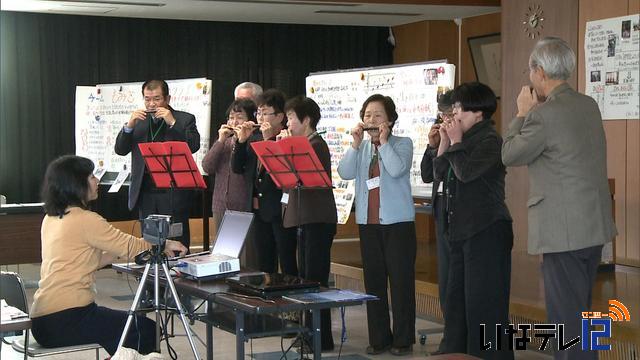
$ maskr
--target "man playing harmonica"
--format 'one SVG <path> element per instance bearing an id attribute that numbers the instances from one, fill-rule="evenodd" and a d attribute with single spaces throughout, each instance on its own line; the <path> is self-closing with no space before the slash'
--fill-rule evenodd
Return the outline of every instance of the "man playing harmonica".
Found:
<path id="1" fill-rule="evenodd" d="M 171 215 L 173 223 L 183 223 L 183 234 L 179 240 L 188 248 L 190 243 L 189 222 L 188 223 L 192 194 L 192 190 L 174 190 L 172 201 L 169 192 L 165 190 L 156 189 L 154 183 L 146 169 L 138 144 L 150 142 L 183 141 L 187 143 L 192 153 L 198 151 L 200 147 L 200 136 L 196 127 L 195 116 L 189 113 L 175 110 L 169 105 L 170 99 L 168 84 L 162 80 L 148 80 L 142 86 L 142 92 L 145 108 L 133 111 L 128 122 L 124 124 L 116 139 L 115 148 L 116 154 L 124 156 L 131 153 L 131 183 L 129 189 L 129 197 L 128 206 L 130 210 L 138 208 L 140 219 L 144 219 L 151 214 Z"/>

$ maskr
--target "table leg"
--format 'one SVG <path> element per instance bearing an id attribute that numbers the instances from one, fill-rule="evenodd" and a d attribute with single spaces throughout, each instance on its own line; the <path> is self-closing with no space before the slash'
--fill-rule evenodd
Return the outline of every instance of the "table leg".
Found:
<path id="1" fill-rule="evenodd" d="M 208 320 L 206 323 L 205 321 L 206 335 L 206 346 L 207 344 L 206 354 L 207 360 L 213 360 L 213 327 Z M 209 320 L 212 319 L 212 314 L 213 304 L 210 300 L 207 304 L 207 316 Z"/>
<path id="2" fill-rule="evenodd" d="M 315 309 L 311 310 L 312 316 L 312 333 L 313 343 L 314 359 L 321 359 L 321 335 L 320 326 L 321 328 L 320 319 L 320 315 L 321 309 Z"/>
<path id="3" fill-rule="evenodd" d="M 241 311 L 235 310 L 236 318 L 236 356 L 237 360 L 244 360 L 244 348 L 245 334 L 244 313 Z"/>

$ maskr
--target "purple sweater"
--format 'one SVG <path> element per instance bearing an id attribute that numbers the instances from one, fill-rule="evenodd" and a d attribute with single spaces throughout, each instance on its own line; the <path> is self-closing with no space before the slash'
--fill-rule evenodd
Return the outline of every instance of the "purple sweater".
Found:
<path id="1" fill-rule="evenodd" d="M 203 169 L 210 175 L 215 175 L 215 182 L 212 200 L 212 211 L 224 212 L 226 209 L 240 211 L 250 211 L 248 204 L 250 203 L 247 199 L 248 195 L 246 191 L 245 181 L 242 174 L 236 174 L 231 171 L 230 160 L 234 141 L 234 137 L 229 137 L 224 142 L 216 141 L 205 156 L 202 162 Z"/>

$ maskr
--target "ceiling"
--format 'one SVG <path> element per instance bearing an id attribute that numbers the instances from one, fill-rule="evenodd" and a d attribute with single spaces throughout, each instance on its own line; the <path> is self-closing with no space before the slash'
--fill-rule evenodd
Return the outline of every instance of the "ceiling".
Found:
<path id="1" fill-rule="evenodd" d="M 1 10 L 62 14 L 147 18 L 217 21 L 307 24 L 379 26 L 395 26 L 425 20 L 449 20 L 474 16 L 500 11 L 500 0 L 409 0 L 399 1 L 377 0 L 245 0 L 230 1 L 210 0 L 77 0 L 60 1 L 52 0 L 0 0 Z"/>

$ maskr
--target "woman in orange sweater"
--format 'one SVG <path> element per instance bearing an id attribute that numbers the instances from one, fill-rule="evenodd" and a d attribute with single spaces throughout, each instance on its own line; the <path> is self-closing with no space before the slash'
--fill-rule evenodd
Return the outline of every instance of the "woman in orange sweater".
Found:
<path id="1" fill-rule="evenodd" d="M 98 343 L 111 355 L 115 353 L 119 339 L 123 331 L 128 313 L 95 305 L 95 271 L 111 263 L 117 257 L 128 257 L 151 247 L 144 240 L 122 232 L 109 224 L 104 218 L 88 209 L 88 202 L 96 199 L 98 195 L 98 180 L 93 174 L 94 165 L 91 160 L 76 156 L 63 156 L 51 162 L 46 172 L 42 193 L 46 215 L 43 220 L 41 231 L 42 251 L 41 277 L 31 310 L 33 336 L 43 347 L 56 347 Z M 149 353 L 155 349 L 155 322 L 143 316 L 137 316 L 123 346 L 135 349 L 142 353 Z M 173 256 L 173 251 L 178 251 L 183 255 L 188 250 L 179 242 L 167 240 L 165 247 L 167 255 Z"/>

